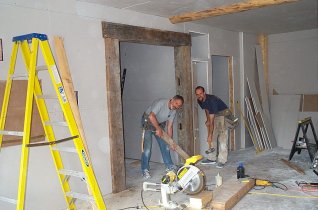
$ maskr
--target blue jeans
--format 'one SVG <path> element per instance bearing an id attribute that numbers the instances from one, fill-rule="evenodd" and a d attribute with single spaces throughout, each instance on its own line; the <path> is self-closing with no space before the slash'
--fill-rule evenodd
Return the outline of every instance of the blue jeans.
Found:
<path id="1" fill-rule="evenodd" d="M 160 150 L 162 155 L 163 160 L 165 164 L 166 168 L 172 169 L 174 166 L 173 162 L 172 162 L 170 154 L 170 150 L 169 145 L 164 142 L 164 140 L 157 136 L 156 136 L 154 132 L 150 130 L 146 130 L 145 132 L 144 139 L 143 147 L 144 151 L 142 152 L 141 159 L 141 168 L 142 172 L 147 169 L 148 171 L 149 169 L 149 162 L 151 157 L 152 141 L 152 136 L 154 135 L 159 145 Z"/>

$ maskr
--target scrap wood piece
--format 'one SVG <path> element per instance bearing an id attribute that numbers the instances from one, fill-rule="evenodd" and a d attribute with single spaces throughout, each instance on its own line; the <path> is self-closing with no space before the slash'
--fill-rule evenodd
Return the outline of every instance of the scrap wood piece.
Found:
<path id="1" fill-rule="evenodd" d="M 303 169 L 287 160 L 283 159 L 281 159 L 281 161 L 291 168 L 304 175 L 305 175 L 305 173 Z"/>
<path id="2" fill-rule="evenodd" d="M 218 210 L 226 210 L 230 209 L 238 203 L 244 195 L 246 195 L 255 185 L 255 180 L 250 178 L 249 182 L 241 182 L 234 176 L 228 180 L 226 181 L 219 187 L 217 189 L 213 194 L 212 204 L 212 208 Z"/>
<path id="3" fill-rule="evenodd" d="M 186 160 L 187 159 L 190 157 L 178 144 L 175 149 L 175 150 L 182 158 Z M 172 145 L 177 143 L 173 140 L 173 139 L 169 137 L 167 133 L 163 131 L 163 136 L 161 137 L 165 142 L 171 146 L 174 146 Z"/>

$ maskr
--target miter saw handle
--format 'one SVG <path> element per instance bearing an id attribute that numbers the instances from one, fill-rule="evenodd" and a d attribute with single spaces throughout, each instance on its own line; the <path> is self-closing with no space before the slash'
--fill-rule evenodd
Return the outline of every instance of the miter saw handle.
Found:
<path id="1" fill-rule="evenodd" d="M 160 186 L 161 188 L 161 184 L 159 183 L 153 183 L 147 182 L 143 182 L 143 190 L 146 191 L 150 191 L 159 192 L 161 191 Z M 158 187 L 160 188 L 155 188 Z"/>

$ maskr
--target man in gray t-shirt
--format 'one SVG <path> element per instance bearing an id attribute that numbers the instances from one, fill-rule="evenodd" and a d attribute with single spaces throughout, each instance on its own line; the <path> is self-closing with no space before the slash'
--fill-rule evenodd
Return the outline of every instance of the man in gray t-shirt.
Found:
<path id="1" fill-rule="evenodd" d="M 171 159 L 170 152 L 170 148 L 168 144 L 161 138 L 163 135 L 163 130 L 166 128 L 167 133 L 169 137 L 173 137 L 173 121 L 176 114 L 176 110 L 182 107 L 184 101 L 182 96 L 177 95 L 170 99 L 159 99 L 154 101 L 147 109 L 142 117 L 143 135 L 141 162 L 141 168 L 143 177 L 146 179 L 150 178 L 149 163 L 151 155 L 152 141 L 152 136 L 154 135 L 158 143 L 162 156 L 164 162 L 167 170 L 174 170 L 174 165 Z"/>

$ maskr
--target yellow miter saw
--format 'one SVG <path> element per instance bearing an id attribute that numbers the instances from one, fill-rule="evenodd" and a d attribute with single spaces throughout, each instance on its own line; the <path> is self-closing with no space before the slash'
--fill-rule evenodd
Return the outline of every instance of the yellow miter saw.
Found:
<path id="1" fill-rule="evenodd" d="M 195 166 L 195 162 L 196 163 L 203 158 L 202 155 L 193 156 L 187 159 L 184 165 L 178 169 L 176 173 L 172 171 L 167 172 L 167 174 L 162 177 L 161 183 L 157 183 L 143 182 L 143 191 L 152 191 L 161 192 L 161 196 L 160 205 L 167 209 L 175 209 L 180 206 L 175 202 L 170 200 L 170 195 L 175 193 L 179 191 L 183 192 L 189 195 L 193 195 L 199 193 L 204 189 L 205 185 L 205 175 L 202 170 Z"/>

